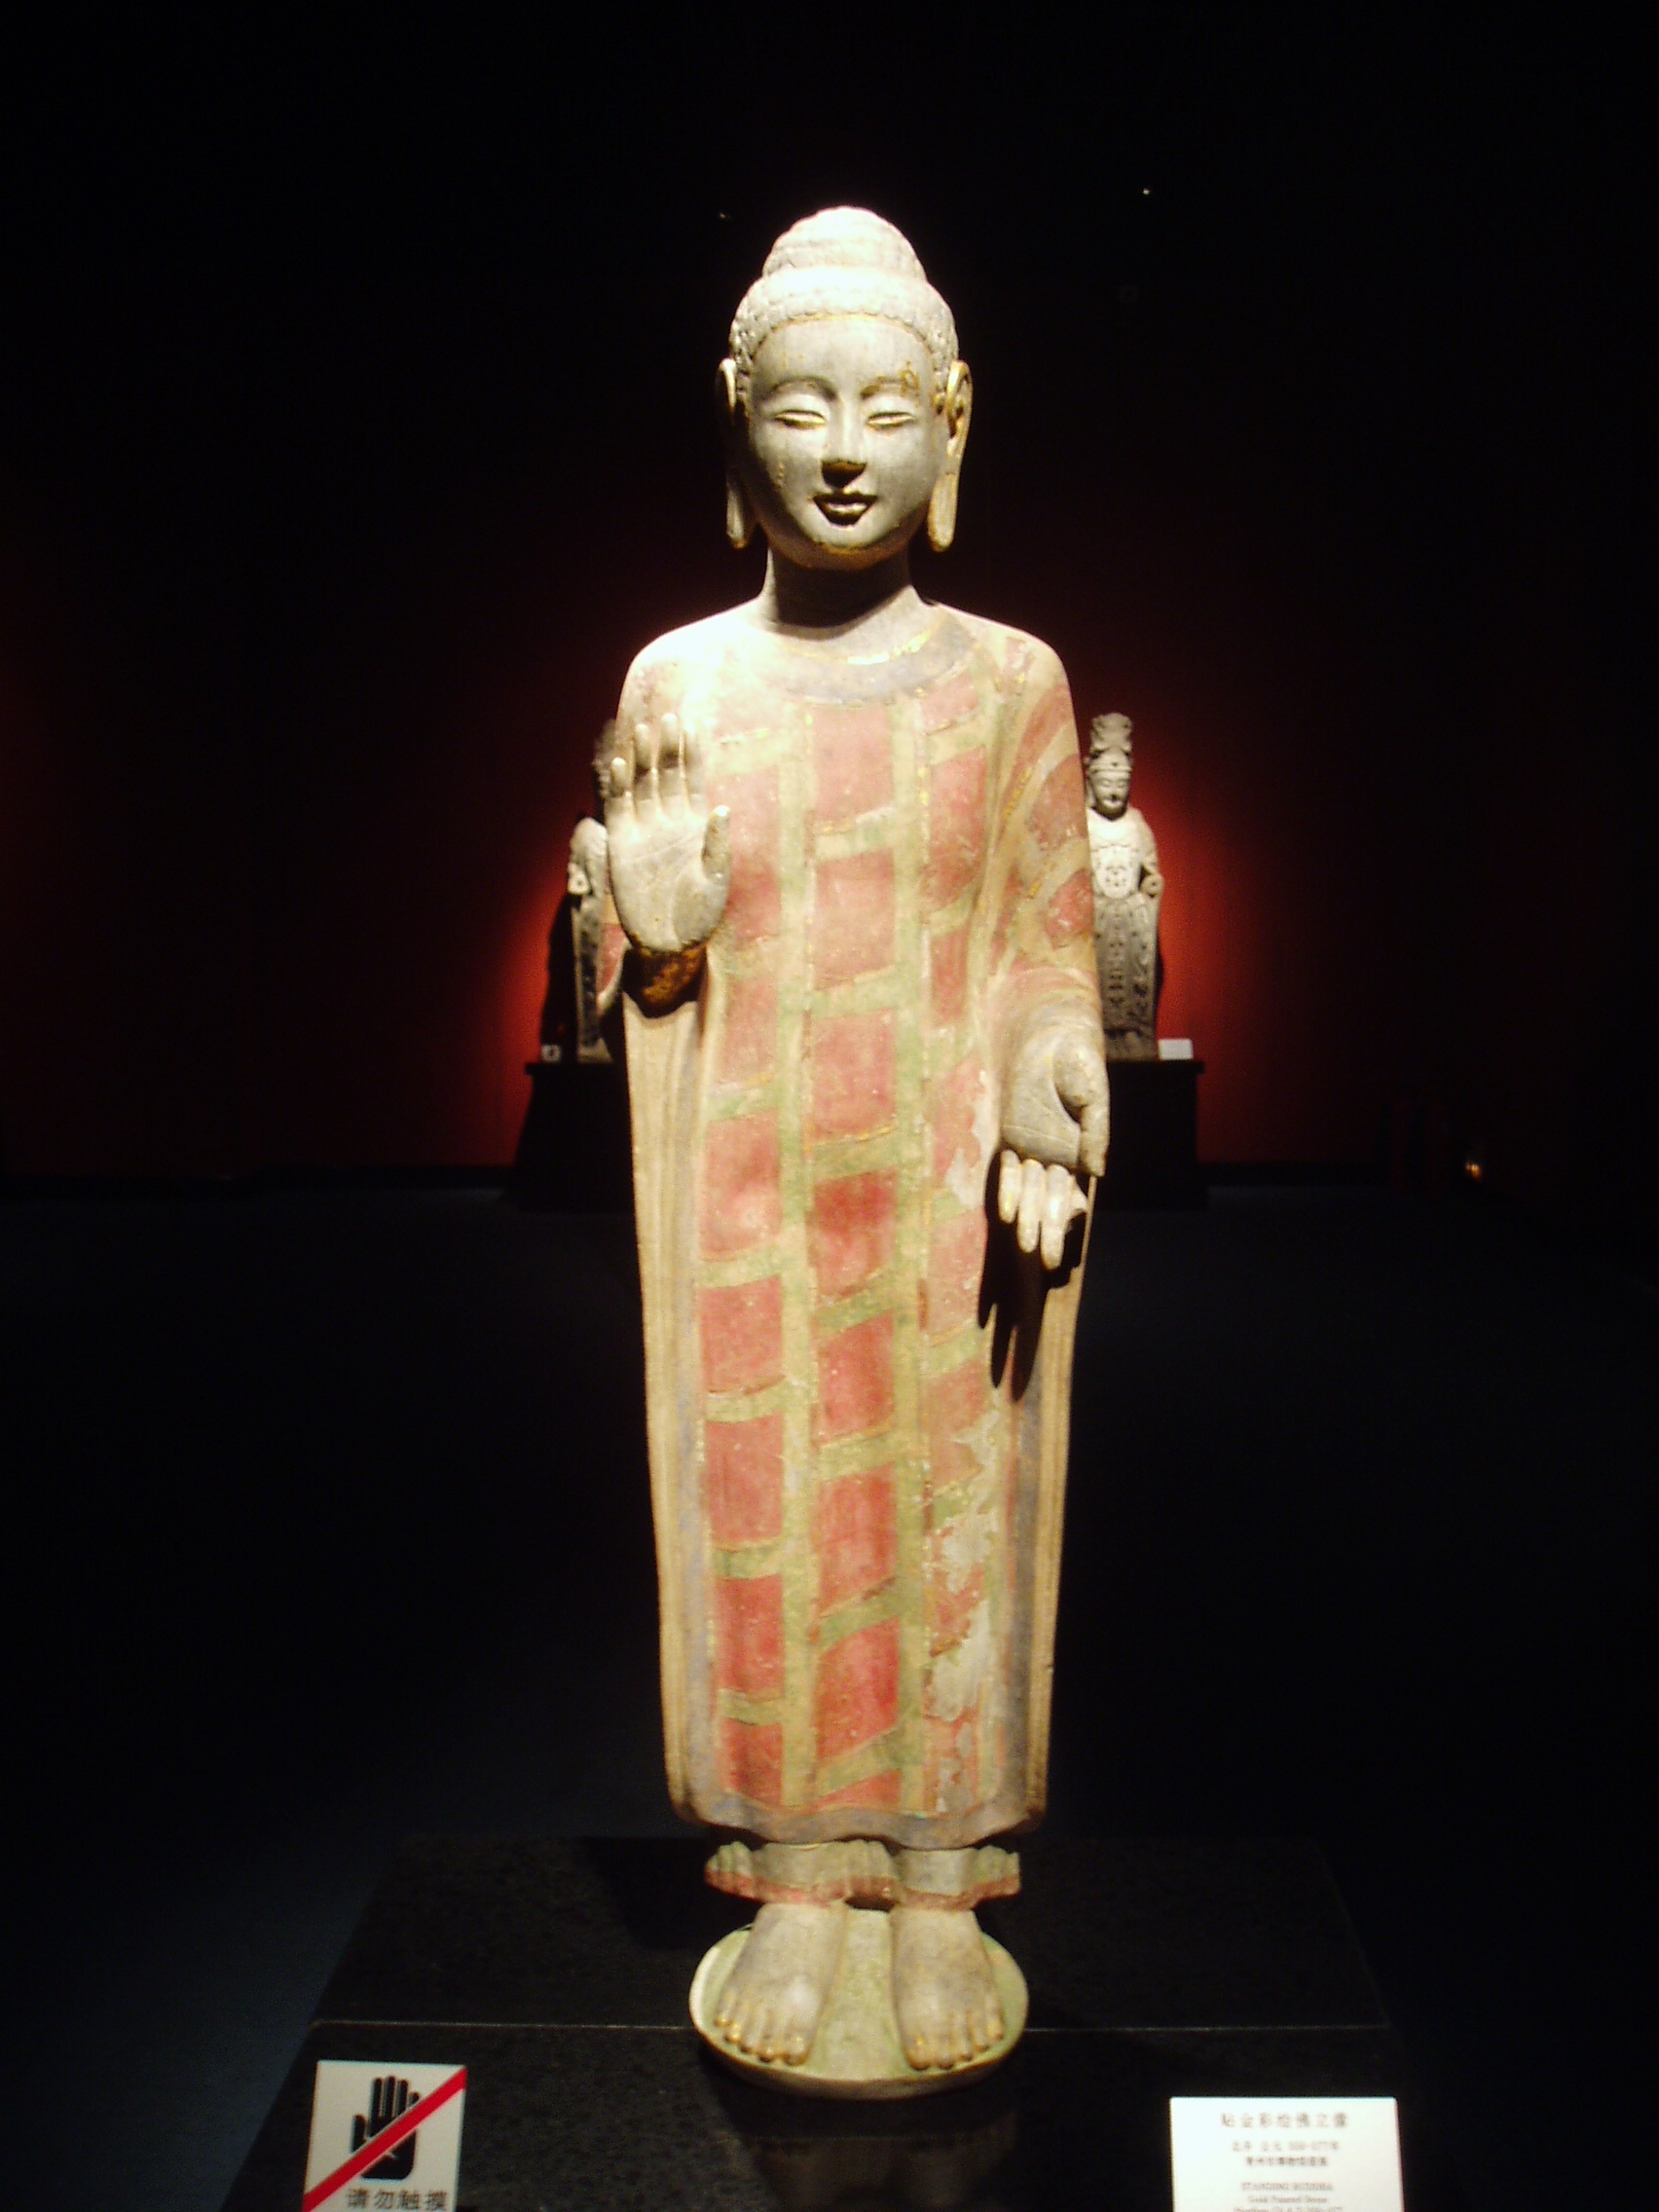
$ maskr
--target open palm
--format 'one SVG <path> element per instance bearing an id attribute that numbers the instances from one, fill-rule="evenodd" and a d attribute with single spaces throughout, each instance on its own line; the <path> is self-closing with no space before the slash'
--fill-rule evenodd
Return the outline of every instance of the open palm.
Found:
<path id="1" fill-rule="evenodd" d="M 700 745 L 672 713 L 656 723 L 641 721 L 618 733 L 616 754 L 610 764 L 606 813 L 611 890 L 619 920 L 630 940 L 643 952 L 667 956 L 705 944 L 723 915 L 731 875 L 728 809 L 706 805 Z"/>

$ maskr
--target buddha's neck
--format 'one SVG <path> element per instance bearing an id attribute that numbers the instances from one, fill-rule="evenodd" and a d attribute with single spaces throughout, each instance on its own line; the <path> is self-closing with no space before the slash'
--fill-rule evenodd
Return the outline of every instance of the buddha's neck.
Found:
<path id="1" fill-rule="evenodd" d="M 911 584 L 907 547 L 869 569 L 855 571 L 803 569 L 769 550 L 764 585 L 755 607 L 759 619 L 767 625 L 797 632 L 836 633 L 872 624 L 885 626 L 895 620 L 906 625 L 919 602 Z"/>

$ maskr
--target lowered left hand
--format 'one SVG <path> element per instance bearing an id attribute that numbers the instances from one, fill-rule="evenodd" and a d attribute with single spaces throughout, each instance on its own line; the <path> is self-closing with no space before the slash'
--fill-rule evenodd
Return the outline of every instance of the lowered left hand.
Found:
<path id="1" fill-rule="evenodd" d="M 1083 1010 L 1065 1009 L 1033 1020 L 1017 1046 L 1005 1089 L 997 1208 L 1004 1223 L 1014 1225 L 1021 1251 L 1039 1252 L 1046 1269 L 1059 1269 L 1071 1222 L 1087 1209 L 1087 1179 L 1104 1172 L 1108 1128 L 1108 1090 L 1102 1040 L 1097 1026 Z"/>

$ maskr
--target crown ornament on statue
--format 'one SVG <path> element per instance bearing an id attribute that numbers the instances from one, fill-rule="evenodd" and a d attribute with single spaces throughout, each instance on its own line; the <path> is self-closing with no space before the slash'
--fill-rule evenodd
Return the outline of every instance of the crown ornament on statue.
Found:
<path id="1" fill-rule="evenodd" d="M 1120 713 L 1111 713 L 1092 719 L 1088 756 L 1092 759 L 1104 753 L 1116 751 L 1132 759 L 1132 724 L 1129 718 Z"/>
<path id="2" fill-rule="evenodd" d="M 838 207 L 820 211 L 794 224 L 776 240 L 758 278 L 742 299 L 731 326 L 729 341 L 736 399 L 746 407 L 755 359 L 766 338 L 789 323 L 841 315 L 869 315 L 893 321 L 911 331 L 927 349 L 934 374 L 936 399 L 944 393 L 957 358 L 957 335 L 950 310 L 930 283 L 914 250 L 896 227 L 866 208 Z"/>

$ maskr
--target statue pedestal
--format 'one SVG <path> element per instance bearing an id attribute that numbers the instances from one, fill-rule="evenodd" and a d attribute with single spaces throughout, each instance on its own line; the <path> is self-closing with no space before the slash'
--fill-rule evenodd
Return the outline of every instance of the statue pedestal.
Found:
<path id="1" fill-rule="evenodd" d="M 625 1072 L 619 1063 L 591 1063 L 569 1058 L 554 1062 L 535 1060 L 525 1063 L 533 1088 L 514 1160 L 512 1187 L 520 1202 L 532 1211 L 563 1213 L 632 1213 L 633 1190 L 629 1107 Z"/>
<path id="2" fill-rule="evenodd" d="M 707 1837 L 592 1841 L 411 1837 L 392 1860 L 316 2009 L 318 2012 L 223 2212 L 294 2212 L 301 2195 L 316 2060 L 464 2063 L 469 2073 L 458 2211 L 650 2205 L 689 2212 L 830 2212 L 854 2203 L 959 2212 L 1027 2204 L 1057 2212 L 1170 2212 L 1169 2097 L 1397 2096 L 1410 2212 L 1464 2212 L 1403 2049 L 1385 2015 L 1319 1850 L 1312 1843 L 1106 1841 L 1043 1833 L 1020 1842 L 1024 1894 L 981 1912 L 1019 1956 L 1031 1993 L 1027 2030 L 1006 2066 L 946 2095 L 885 2103 L 783 2095 L 722 2068 L 693 2029 L 686 2003 L 698 1962 L 747 1909 L 702 1882 Z"/>
<path id="3" fill-rule="evenodd" d="M 1114 1210 L 1173 1209 L 1203 1206 L 1206 1196 L 1197 1149 L 1197 1085 L 1206 1063 L 1193 1058 L 1147 1060 L 1111 1060 L 1108 1064 L 1111 1111 L 1110 1144 L 1099 1202 Z"/>

